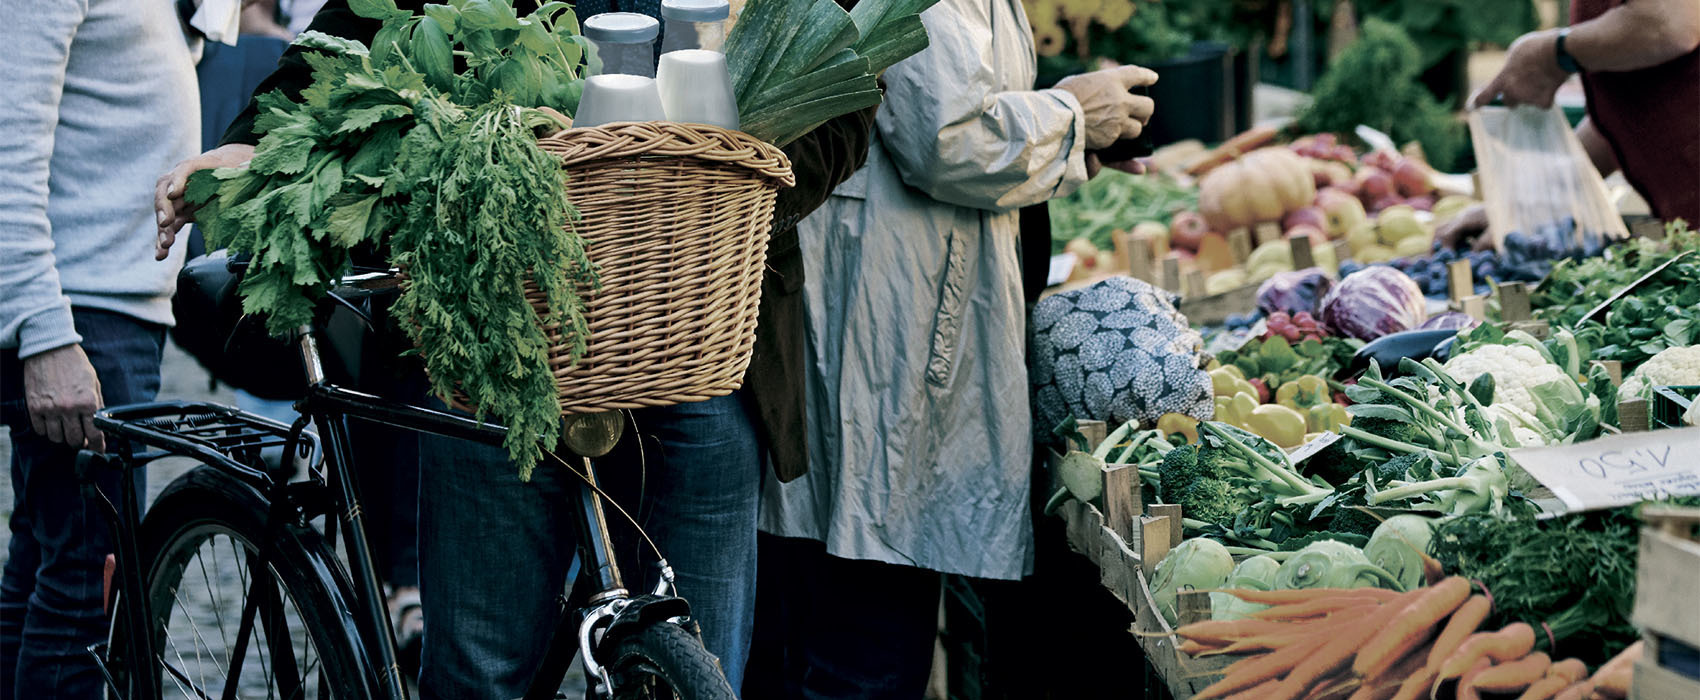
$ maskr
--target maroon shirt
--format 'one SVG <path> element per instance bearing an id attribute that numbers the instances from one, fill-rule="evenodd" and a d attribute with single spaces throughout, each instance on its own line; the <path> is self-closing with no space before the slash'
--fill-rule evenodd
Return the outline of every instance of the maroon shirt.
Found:
<path id="1" fill-rule="evenodd" d="M 1582 72 L 1582 79 L 1586 94 L 1588 115 L 1608 141 L 1625 176 L 1650 205 L 1655 215 L 1664 220 L 1682 217 L 1692 224 L 1700 225 L 1700 49 L 1659 65 L 1627 72 Z M 1572 0 L 1570 21 L 1574 24 L 1598 17 L 1627 0 Z"/>

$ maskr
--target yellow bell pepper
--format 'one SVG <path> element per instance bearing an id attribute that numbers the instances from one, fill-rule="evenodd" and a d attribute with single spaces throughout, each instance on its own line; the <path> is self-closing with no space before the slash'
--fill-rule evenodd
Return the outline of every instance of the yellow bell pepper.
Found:
<path id="1" fill-rule="evenodd" d="M 1283 448 L 1292 448 L 1303 444 L 1306 429 L 1304 416 L 1294 409 L 1278 404 L 1267 404 L 1254 407 L 1247 419 L 1248 429 Z"/>
<path id="2" fill-rule="evenodd" d="M 1231 397 L 1239 393 L 1250 394 L 1255 399 L 1257 393 L 1255 389 L 1243 376 L 1239 369 L 1232 365 L 1226 365 L 1208 372 L 1212 382 L 1213 395 L 1219 397 Z"/>
<path id="3" fill-rule="evenodd" d="M 1283 384 L 1276 392 L 1275 403 L 1299 412 L 1305 418 L 1307 429 L 1312 432 L 1332 431 L 1350 422 L 1346 409 L 1332 401 L 1326 380 L 1314 375 L 1307 375 Z"/>
<path id="4" fill-rule="evenodd" d="M 1320 404 L 1310 407 L 1305 414 L 1307 429 L 1313 432 L 1339 431 L 1340 426 L 1350 425 L 1350 415 L 1346 408 L 1333 402 Z"/>
<path id="5" fill-rule="evenodd" d="M 1215 420 L 1251 431 L 1248 421 L 1251 415 L 1259 405 L 1253 393 L 1249 392 L 1242 392 L 1227 396 L 1216 396 L 1215 401 Z"/>
<path id="6" fill-rule="evenodd" d="M 1197 427 L 1199 421 L 1193 417 L 1180 413 L 1170 412 L 1161 415 L 1156 424 L 1156 428 L 1166 437 L 1177 433 L 1183 435 L 1188 443 L 1195 443 L 1199 442 Z"/>

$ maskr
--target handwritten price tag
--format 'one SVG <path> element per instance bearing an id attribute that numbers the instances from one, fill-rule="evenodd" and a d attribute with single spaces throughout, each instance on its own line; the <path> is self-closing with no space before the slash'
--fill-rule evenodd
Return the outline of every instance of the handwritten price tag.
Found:
<path id="1" fill-rule="evenodd" d="M 1683 428 L 1624 434 L 1571 445 L 1511 450 L 1511 457 L 1517 464 L 1554 493 L 1571 512 L 1631 505 L 1645 500 L 1700 493 L 1700 428 Z"/>

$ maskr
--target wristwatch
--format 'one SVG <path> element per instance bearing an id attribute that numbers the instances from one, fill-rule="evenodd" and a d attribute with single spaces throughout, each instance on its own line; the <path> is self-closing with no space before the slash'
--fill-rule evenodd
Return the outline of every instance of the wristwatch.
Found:
<path id="1" fill-rule="evenodd" d="M 1556 61 L 1559 68 L 1567 73 L 1577 73 L 1581 71 L 1581 67 L 1567 50 L 1565 44 L 1571 30 L 1569 26 L 1558 30 L 1554 46 Z"/>

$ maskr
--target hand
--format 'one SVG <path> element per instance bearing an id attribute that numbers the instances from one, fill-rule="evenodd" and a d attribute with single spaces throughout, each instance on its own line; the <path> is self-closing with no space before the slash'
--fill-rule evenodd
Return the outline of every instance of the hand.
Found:
<path id="1" fill-rule="evenodd" d="M 194 220 L 193 206 L 183 199 L 187 180 L 191 174 L 200 170 L 239 166 L 249 161 L 254 155 L 254 146 L 246 144 L 229 144 L 184 160 L 160 177 L 156 184 L 155 202 L 157 223 L 159 227 L 156 242 L 156 260 L 166 260 L 177 233 L 185 225 Z"/>
<path id="2" fill-rule="evenodd" d="M 1071 93 L 1081 105 L 1086 120 L 1086 148 L 1093 150 L 1103 149 L 1121 139 L 1137 138 L 1155 108 L 1151 98 L 1129 93 L 1132 88 L 1154 84 L 1159 77 L 1155 72 L 1139 66 L 1122 66 L 1068 77 L 1059 82 L 1056 87 Z"/>
<path id="3" fill-rule="evenodd" d="M 1086 157 L 1086 167 L 1088 175 L 1088 179 L 1095 178 L 1105 167 L 1136 175 L 1144 174 L 1149 168 L 1148 159 L 1140 158 L 1106 163 L 1101 161 L 1095 153 L 1087 152 Z"/>
<path id="4" fill-rule="evenodd" d="M 1473 109 L 1488 105 L 1497 97 L 1502 97 L 1507 106 L 1531 105 L 1544 109 L 1551 108 L 1557 90 L 1571 75 L 1558 67 L 1556 55 L 1556 30 L 1528 33 L 1515 41 L 1507 51 L 1505 63 L 1498 74 L 1472 96 L 1470 104 Z"/>
<path id="5" fill-rule="evenodd" d="M 99 452 L 105 451 L 103 434 L 95 429 L 91 417 L 103 407 L 98 376 L 80 346 L 72 344 L 23 359 L 24 392 L 32 429 L 50 440 L 76 448 L 86 448 Z"/>
<path id="6" fill-rule="evenodd" d="M 1492 247 L 1491 237 L 1480 235 L 1486 230 L 1488 222 L 1483 204 L 1476 204 L 1470 206 L 1436 229 L 1435 239 L 1443 246 L 1449 248 L 1457 248 L 1462 241 L 1475 236 L 1472 250 L 1483 250 Z"/>

